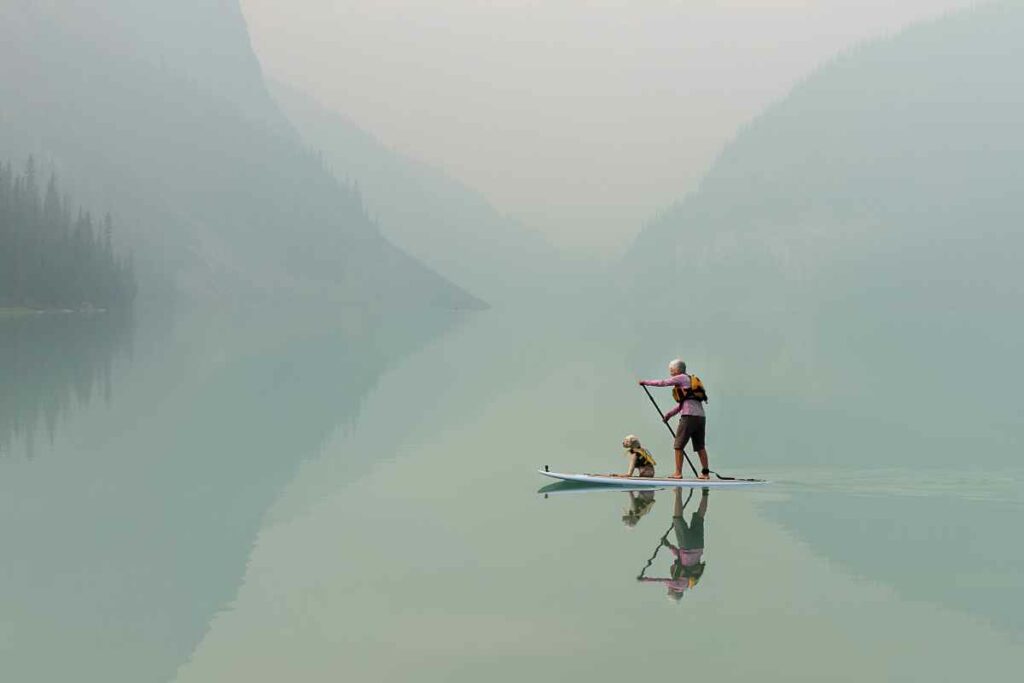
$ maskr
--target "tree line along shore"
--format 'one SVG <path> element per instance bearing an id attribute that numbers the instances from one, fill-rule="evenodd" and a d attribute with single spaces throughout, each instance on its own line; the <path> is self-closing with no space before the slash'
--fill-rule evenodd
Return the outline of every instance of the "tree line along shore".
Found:
<path id="1" fill-rule="evenodd" d="M 20 173 L 9 163 L 0 165 L 0 317 L 11 317 L 42 311 L 70 310 L 75 311 L 121 310 L 131 307 L 138 290 L 132 259 L 115 248 L 113 222 L 109 214 L 97 221 L 89 211 L 73 208 L 70 198 L 61 193 L 56 176 L 52 173 L 44 189 L 40 186 L 36 162 L 30 158 Z"/>

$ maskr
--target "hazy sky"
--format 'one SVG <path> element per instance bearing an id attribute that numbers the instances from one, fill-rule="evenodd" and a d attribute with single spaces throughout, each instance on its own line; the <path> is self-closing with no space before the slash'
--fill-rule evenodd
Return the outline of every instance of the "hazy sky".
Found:
<path id="1" fill-rule="evenodd" d="M 440 167 L 483 192 L 500 209 L 545 232 L 558 243 L 606 256 L 625 245 L 648 217 L 686 193 L 736 130 L 820 63 L 851 44 L 972 3 L 966 0 L 297 0 L 242 0 L 256 49 L 268 74 L 294 85 L 345 114 L 393 148 Z"/>

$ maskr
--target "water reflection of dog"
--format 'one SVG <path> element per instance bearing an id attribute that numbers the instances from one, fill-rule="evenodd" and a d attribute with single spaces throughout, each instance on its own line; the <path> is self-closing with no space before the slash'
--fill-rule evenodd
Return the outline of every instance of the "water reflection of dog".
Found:
<path id="1" fill-rule="evenodd" d="M 629 507 L 627 507 L 622 517 L 622 521 L 626 526 L 631 528 L 636 526 L 642 517 L 648 514 L 655 502 L 654 490 L 642 490 L 640 491 L 628 491 Z"/>
<path id="2" fill-rule="evenodd" d="M 639 582 L 664 584 L 667 588 L 669 597 L 677 601 L 681 599 L 686 591 L 696 586 L 703 574 L 706 563 L 702 560 L 704 549 L 704 521 L 708 506 L 709 492 L 707 488 L 702 489 L 701 499 L 697 509 L 692 515 L 688 525 L 684 518 L 684 512 L 693 495 L 692 488 L 684 504 L 682 500 L 681 490 L 676 487 L 672 524 L 661 538 L 657 547 L 637 578 Z M 647 577 L 646 573 L 663 547 L 670 548 L 674 559 L 668 577 Z M 668 540 L 669 535 L 674 532 L 676 544 Z"/>

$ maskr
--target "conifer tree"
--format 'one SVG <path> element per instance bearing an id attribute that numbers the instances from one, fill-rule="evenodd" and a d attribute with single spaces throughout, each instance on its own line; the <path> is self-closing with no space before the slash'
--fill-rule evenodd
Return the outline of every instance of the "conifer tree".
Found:
<path id="1" fill-rule="evenodd" d="M 36 161 L 30 157 L 22 174 L 17 174 L 8 163 L 0 165 L 0 306 L 38 308 L 126 308 L 133 302 L 137 289 L 130 259 L 118 257 L 115 249 L 114 222 L 108 213 L 100 226 L 95 226 L 90 213 L 80 210 L 72 226 L 71 200 L 61 194 L 56 174 L 51 174 L 44 193 L 40 191 Z"/>

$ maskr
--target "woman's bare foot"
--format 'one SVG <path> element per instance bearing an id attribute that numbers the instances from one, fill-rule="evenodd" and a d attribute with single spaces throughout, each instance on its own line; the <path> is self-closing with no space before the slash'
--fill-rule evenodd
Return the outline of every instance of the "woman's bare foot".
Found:
<path id="1" fill-rule="evenodd" d="M 708 474 L 707 474 L 702 473 L 698 475 L 698 479 L 703 480 L 709 480 L 710 478 Z"/>
<path id="2" fill-rule="evenodd" d="M 667 478 L 672 479 L 682 479 L 682 473 L 678 472 L 668 476 Z"/>

